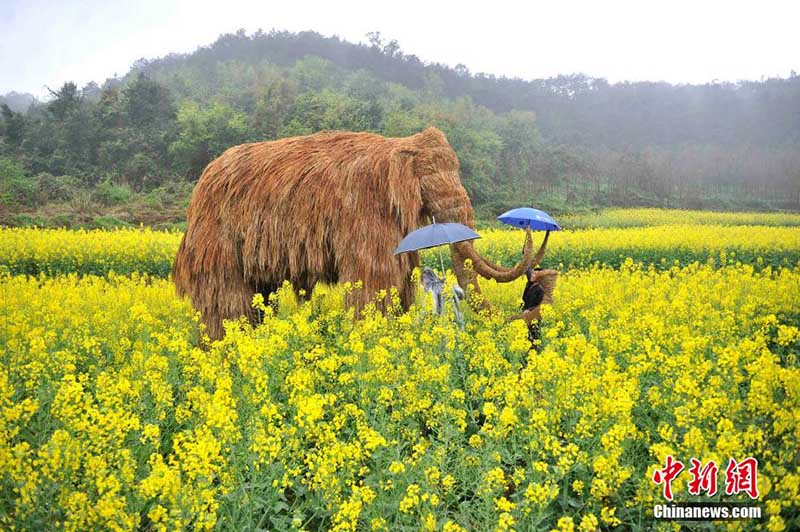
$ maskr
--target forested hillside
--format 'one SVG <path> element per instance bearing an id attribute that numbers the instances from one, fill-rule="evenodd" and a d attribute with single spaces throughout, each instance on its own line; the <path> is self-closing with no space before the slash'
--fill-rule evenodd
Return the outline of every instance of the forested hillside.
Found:
<path id="1" fill-rule="evenodd" d="M 487 217 L 513 204 L 532 203 L 558 212 L 613 205 L 645 205 L 702 208 L 800 209 L 800 77 L 793 74 L 787 79 L 696 86 L 646 82 L 613 84 L 580 75 L 528 81 L 472 74 L 462 65 L 450 68 L 403 53 L 396 41 L 384 42 L 379 34 L 370 34 L 368 44 L 354 44 L 314 33 L 258 32 L 249 36 L 240 30 L 192 53 L 136 62 L 125 76 L 80 88 L 68 80 L 43 103 L 14 92 L 0 100 L 0 221 L 7 224 L 114 225 L 129 223 L 169 224 L 181 221 L 190 190 L 206 163 L 231 145 L 332 129 L 363 130 L 394 136 L 409 135 L 431 124 L 444 130 L 462 162 L 462 178 L 480 214 Z"/>

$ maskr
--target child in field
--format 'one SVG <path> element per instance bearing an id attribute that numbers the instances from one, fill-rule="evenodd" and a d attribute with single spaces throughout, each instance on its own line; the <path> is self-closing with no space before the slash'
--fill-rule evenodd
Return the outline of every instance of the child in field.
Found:
<path id="1" fill-rule="evenodd" d="M 443 311 L 445 300 L 443 292 L 444 282 L 431 268 L 426 267 L 423 271 L 420 281 L 426 293 L 431 293 L 434 304 L 434 310 L 437 315 L 441 315 Z M 456 321 L 463 327 L 463 315 L 459 308 L 459 304 L 465 297 L 464 291 L 455 283 L 452 288 L 453 304 Z"/>

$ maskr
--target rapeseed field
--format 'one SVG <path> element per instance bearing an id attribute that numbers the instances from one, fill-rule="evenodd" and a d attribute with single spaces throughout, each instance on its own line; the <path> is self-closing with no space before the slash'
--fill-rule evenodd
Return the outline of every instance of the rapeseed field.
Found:
<path id="1" fill-rule="evenodd" d="M 792 530 L 800 527 L 800 364 L 800 274 L 797 229 L 782 227 L 698 226 L 631 228 L 554 233 L 547 263 L 568 264 L 558 281 L 555 304 L 544 308 L 542 347 L 532 352 L 523 322 L 506 320 L 518 307 L 523 280 L 508 284 L 481 283 L 493 310 L 479 314 L 467 310 L 463 329 L 448 312 L 438 317 L 422 292 L 409 313 L 368 311 L 357 321 L 342 302 L 359 284 L 318 287 L 309 302 L 299 304 L 288 284 L 268 300 L 255 296 L 264 323 L 229 322 L 225 339 L 207 346 L 198 317 L 187 301 L 177 298 L 166 271 L 148 269 L 168 259 L 181 235 L 136 230 L 112 232 L 79 233 L 2 229 L 0 251 L 6 268 L 0 277 L 0 528 L 7 530 L 479 530 L 674 530 L 677 523 L 653 520 L 652 507 L 664 499 L 652 476 L 669 457 L 724 463 L 756 456 L 762 521 L 728 521 L 728 529 Z M 512 231 L 486 231 L 478 246 L 498 260 L 512 259 L 523 237 Z M 671 483 L 678 501 L 749 501 L 748 495 L 689 495 L 686 474 Z M 25 271 L 36 260 L 36 275 Z"/>

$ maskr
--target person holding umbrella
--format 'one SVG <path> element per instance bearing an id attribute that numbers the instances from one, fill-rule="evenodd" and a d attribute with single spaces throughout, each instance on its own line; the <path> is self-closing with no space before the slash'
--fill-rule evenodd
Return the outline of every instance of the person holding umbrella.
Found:
<path id="1" fill-rule="evenodd" d="M 531 348 L 538 352 L 541 341 L 541 304 L 553 304 L 553 295 L 558 274 L 556 270 L 537 267 L 526 271 L 527 282 L 523 291 L 521 309 L 523 313 L 510 317 L 509 321 L 517 319 L 524 319 L 528 329 L 528 339 L 531 343 Z M 507 212 L 497 218 L 502 222 L 517 227 L 527 227 L 546 231 L 545 237 L 539 252 L 542 256 L 538 257 L 540 261 L 543 257 L 551 230 L 560 230 L 560 226 L 545 212 L 530 208 L 519 208 Z"/>
<path id="2" fill-rule="evenodd" d="M 531 343 L 532 348 L 537 351 L 541 341 L 541 305 L 545 303 L 552 304 L 554 292 L 558 271 L 551 269 L 544 269 L 537 267 L 527 272 L 527 282 L 522 295 L 522 314 L 516 317 L 524 320 L 528 328 L 528 339 Z"/>
<path id="3" fill-rule="evenodd" d="M 413 231 L 404 237 L 396 249 L 395 254 L 405 253 L 465 241 L 479 239 L 480 235 L 467 226 L 457 223 L 438 223 L 433 217 L 433 223 Z M 435 312 L 441 315 L 445 300 L 442 291 L 444 284 L 443 279 L 438 277 L 432 269 L 425 268 L 422 275 L 421 281 L 425 290 L 433 295 Z M 453 289 L 452 299 L 456 320 L 463 329 L 463 315 L 458 307 L 460 301 L 464 299 L 465 295 L 462 289 L 456 285 Z M 439 249 L 439 260 L 443 277 L 445 273 L 444 263 Z"/>

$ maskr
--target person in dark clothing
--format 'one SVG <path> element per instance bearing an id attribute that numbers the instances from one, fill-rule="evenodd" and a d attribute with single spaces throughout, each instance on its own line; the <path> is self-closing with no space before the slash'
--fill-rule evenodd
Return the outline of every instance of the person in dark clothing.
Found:
<path id="1" fill-rule="evenodd" d="M 531 349 L 538 351 L 541 340 L 541 305 L 547 303 L 553 304 L 553 294 L 558 274 L 556 270 L 544 269 L 537 267 L 528 269 L 526 273 L 526 283 L 522 297 L 521 313 L 510 317 L 509 320 L 524 319 L 528 329 L 528 338 L 531 343 Z M 543 258 L 550 231 L 547 231 L 541 247 L 532 264 L 540 264 Z"/>
<path id="2" fill-rule="evenodd" d="M 529 269 L 526 273 L 527 282 L 524 289 L 522 297 L 523 302 L 521 308 L 523 312 L 538 308 L 541 304 L 544 298 L 545 293 L 541 283 L 537 281 L 534 272 L 543 270 L 538 267 L 534 269 Z M 540 317 L 531 317 L 530 321 L 526 320 L 528 329 L 528 339 L 533 344 L 541 339 L 541 321 Z"/>
<path id="3" fill-rule="evenodd" d="M 558 273 L 556 270 L 546 270 L 538 267 L 533 269 L 529 269 L 527 273 L 527 282 L 523 291 L 521 308 L 522 314 L 518 316 L 524 320 L 528 328 L 528 336 L 532 349 L 537 350 L 541 341 L 541 304 L 553 302 L 552 295 Z"/>

